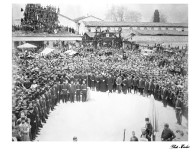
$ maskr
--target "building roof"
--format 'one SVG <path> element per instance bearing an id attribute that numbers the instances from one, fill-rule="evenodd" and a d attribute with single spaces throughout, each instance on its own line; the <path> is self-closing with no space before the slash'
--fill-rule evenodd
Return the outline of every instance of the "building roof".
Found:
<path id="1" fill-rule="evenodd" d="M 84 21 L 84 24 L 89 27 L 99 27 L 97 26 L 104 27 L 131 27 L 129 26 L 134 27 L 160 27 L 158 26 L 163 27 L 178 27 L 187 28 L 188 26 L 188 24 L 186 23 L 162 23 L 146 22 L 117 22 L 101 21 Z"/>
<path id="2" fill-rule="evenodd" d="M 74 20 L 68 17 L 58 13 L 58 15 L 68 19 L 74 22 L 76 22 Z"/>
<path id="3" fill-rule="evenodd" d="M 157 35 L 172 36 L 188 36 L 188 32 L 186 31 L 169 30 L 168 30 L 123 30 L 122 33 L 122 35 L 132 34 L 139 35 L 149 35 L 153 36 Z"/>
<path id="4" fill-rule="evenodd" d="M 89 16 L 82 16 L 74 19 L 75 22 L 79 22 L 79 21 L 89 17 L 92 17 L 97 19 L 103 21 L 103 20 L 97 17 L 91 15 Z"/>
<path id="5" fill-rule="evenodd" d="M 90 38 L 94 38 L 95 37 L 95 33 L 93 32 L 86 32 L 85 34 L 89 36 Z"/>
<path id="6" fill-rule="evenodd" d="M 184 45 L 188 44 L 188 37 L 186 36 L 135 36 L 129 41 L 132 41 L 138 43 L 146 43 L 144 44 L 158 43 L 171 44 L 169 45 L 173 44 Z"/>
<path id="7" fill-rule="evenodd" d="M 61 32 L 54 34 L 50 34 L 45 32 L 43 33 L 35 33 L 31 32 L 19 31 L 14 31 L 16 32 L 12 32 L 12 37 L 55 37 L 60 36 L 58 37 L 64 36 L 68 36 L 66 37 L 71 36 L 79 36 L 81 35 L 72 34 L 74 33 L 65 32 Z"/>

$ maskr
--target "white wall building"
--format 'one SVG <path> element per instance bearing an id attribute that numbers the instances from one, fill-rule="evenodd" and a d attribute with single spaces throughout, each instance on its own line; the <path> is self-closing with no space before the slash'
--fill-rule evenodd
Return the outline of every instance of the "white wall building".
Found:
<path id="1" fill-rule="evenodd" d="M 58 14 L 59 25 L 63 25 L 63 26 L 72 28 L 77 32 L 78 32 L 77 25 L 77 23 L 72 19 L 71 19 L 68 17 L 61 14 Z"/>
<path id="2" fill-rule="evenodd" d="M 82 35 L 86 32 L 88 32 L 88 28 L 87 30 L 85 26 L 83 23 L 83 22 L 90 21 L 103 21 L 103 20 L 94 16 L 90 15 L 91 16 L 85 16 L 74 19 L 74 20 L 77 24 L 77 30 L 78 30 L 80 35 Z M 93 28 L 89 31 L 94 32 L 95 30 Z"/>

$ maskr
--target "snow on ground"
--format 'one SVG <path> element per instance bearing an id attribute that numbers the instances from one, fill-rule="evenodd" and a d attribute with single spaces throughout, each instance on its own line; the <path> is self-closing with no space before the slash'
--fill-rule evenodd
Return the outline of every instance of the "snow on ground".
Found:
<path id="1" fill-rule="evenodd" d="M 86 102 L 64 103 L 60 103 L 56 106 L 54 111 L 51 112 L 47 121 L 43 126 L 39 134 L 35 141 L 72 141 L 74 136 L 78 137 L 78 141 L 122 141 L 123 139 L 124 129 L 126 129 L 126 141 L 129 141 L 132 131 L 135 131 L 137 137 L 139 138 L 141 134 L 141 128 L 145 126 L 145 117 L 148 117 L 148 113 L 151 101 L 150 102 L 150 98 L 144 97 L 138 94 L 119 94 L 115 93 L 111 94 L 100 92 L 90 91 L 90 100 Z M 156 106 L 159 113 L 159 131 L 157 134 L 157 139 L 155 140 L 160 140 L 160 136 L 163 129 L 164 123 L 169 123 L 170 128 L 175 132 L 177 137 L 177 140 L 182 141 L 188 141 L 188 133 L 187 120 L 183 118 L 182 126 L 177 125 L 176 122 L 175 112 L 173 108 L 170 107 L 164 108 L 162 102 L 155 101 Z M 180 134 L 176 134 L 177 129 L 184 131 L 184 136 L 181 137 Z"/>

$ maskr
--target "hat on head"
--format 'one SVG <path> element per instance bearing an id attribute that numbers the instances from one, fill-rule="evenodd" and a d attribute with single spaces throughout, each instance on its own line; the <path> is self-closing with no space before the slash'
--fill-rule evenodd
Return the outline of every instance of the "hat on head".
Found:
<path id="1" fill-rule="evenodd" d="M 164 127 L 169 127 L 169 125 L 170 124 L 166 123 L 165 122 Z"/>
<path id="2" fill-rule="evenodd" d="M 149 121 L 149 118 L 145 118 L 145 121 Z"/>

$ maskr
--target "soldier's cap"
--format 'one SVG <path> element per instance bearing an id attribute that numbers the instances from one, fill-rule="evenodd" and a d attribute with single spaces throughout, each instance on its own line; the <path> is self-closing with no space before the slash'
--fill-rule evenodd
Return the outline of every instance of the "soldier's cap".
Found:
<path id="1" fill-rule="evenodd" d="M 149 118 L 145 118 L 145 121 L 149 121 Z"/>

